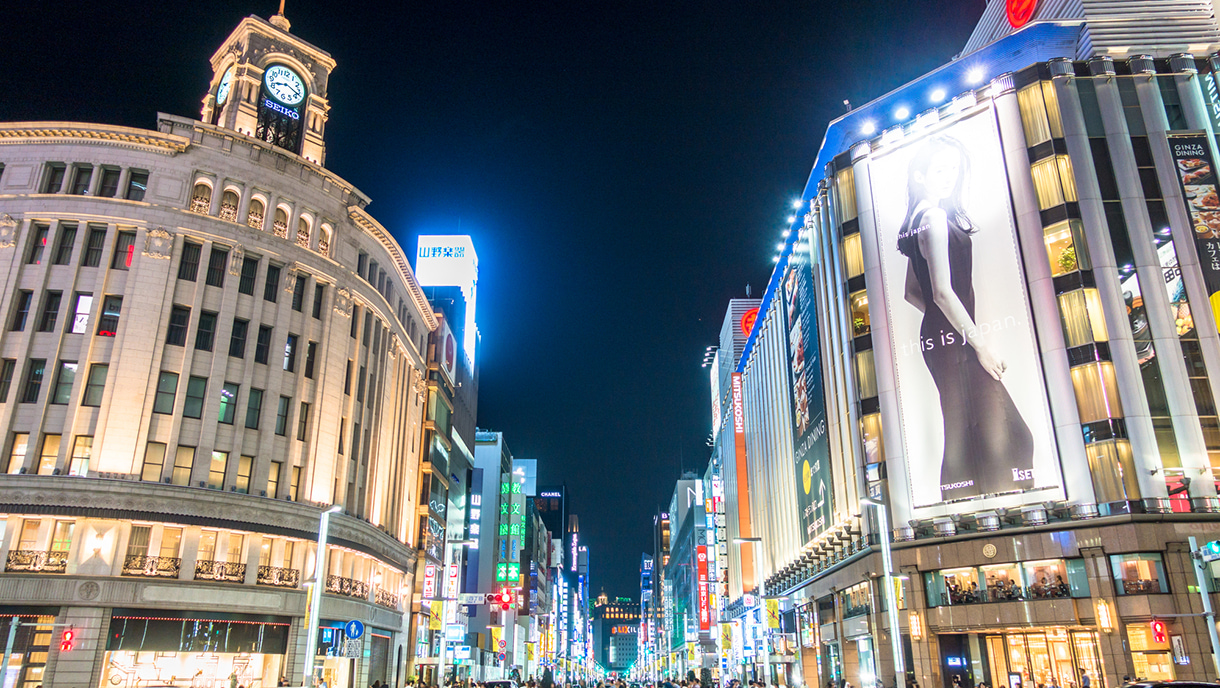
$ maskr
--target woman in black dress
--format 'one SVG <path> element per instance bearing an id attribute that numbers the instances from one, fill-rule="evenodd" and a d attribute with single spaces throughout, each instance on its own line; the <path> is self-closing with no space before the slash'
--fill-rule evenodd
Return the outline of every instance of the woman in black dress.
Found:
<path id="1" fill-rule="evenodd" d="M 972 238 L 979 230 L 965 213 L 963 188 L 970 176 L 969 157 L 963 145 L 951 137 L 937 136 L 924 143 L 911 160 L 908 170 L 908 209 L 898 236 L 898 250 L 908 258 L 905 299 L 924 314 L 920 329 L 920 345 L 924 361 L 937 387 L 944 426 L 944 451 L 939 478 L 942 501 L 1034 487 L 1032 466 L 1033 436 L 1002 382 L 1007 365 L 987 341 L 999 333 L 984 335 L 976 325 Z"/>

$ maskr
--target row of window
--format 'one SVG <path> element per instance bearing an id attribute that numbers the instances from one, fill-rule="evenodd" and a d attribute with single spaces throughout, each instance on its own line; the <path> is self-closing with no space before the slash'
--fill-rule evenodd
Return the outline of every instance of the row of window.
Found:
<path id="1" fill-rule="evenodd" d="M 194 185 L 188 208 L 193 213 L 212 216 L 213 187 L 211 180 L 199 179 Z M 215 214 L 219 219 L 231 222 L 239 222 L 241 199 L 240 190 L 234 186 L 226 186 L 220 198 L 220 205 Z M 257 193 L 251 196 L 244 217 L 240 219 L 241 223 L 261 231 L 268 231 L 265 226 L 267 202 L 266 197 Z M 302 213 L 298 218 L 294 240 L 297 245 L 309 249 L 313 249 L 313 235 L 314 217 L 308 213 Z M 286 204 L 280 204 L 275 209 L 270 230 L 278 237 L 288 239 L 289 219 L 292 209 Z M 328 223 L 321 223 L 316 249 L 322 256 L 329 256 L 333 240 L 333 227 Z"/>
<path id="2" fill-rule="evenodd" d="M 29 359 L 18 397 L 18 403 L 37 403 L 47 371 L 47 359 Z M 70 404 L 71 399 L 71 391 L 76 379 L 80 364 L 75 361 L 60 361 L 56 374 L 50 400 L 51 404 L 62 405 Z M 81 406 L 100 407 L 107 377 L 109 365 L 105 363 L 94 363 L 89 366 L 85 387 L 81 401 Z M 1 359 L 0 364 L 0 403 L 6 403 L 16 370 L 16 359 Z"/>
<path id="3" fill-rule="evenodd" d="M 97 166 L 87 163 L 68 164 L 63 162 L 48 162 L 44 173 L 40 192 L 47 194 L 55 194 L 64 193 L 76 195 L 90 195 L 99 197 L 114 198 L 119 196 L 120 187 L 123 191 L 122 196 L 125 200 L 142 201 L 148 188 L 149 171 L 140 169 L 123 169 L 117 166 L 105 165 Z"/>
<path id="4" fill-rule="evenodd" d="M 1085 559 L 1053 559 L 1047 560 L 993 564 L 975 567 L 964 567 L 924 573 L 927 600 L 930 607 L 1008 601 L 1062 598 L 1088 598 L 1090 594 Z M 1162 557 L 1158 552 L 1110 555 L 1111 572 L 1117 594 L 1124 595 L 1169 593 L 1169 588 Z"/>

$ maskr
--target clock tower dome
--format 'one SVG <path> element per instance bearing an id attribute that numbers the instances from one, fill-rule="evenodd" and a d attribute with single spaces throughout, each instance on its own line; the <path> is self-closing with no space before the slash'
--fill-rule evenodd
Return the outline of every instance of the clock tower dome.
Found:
<path id="1" fill-rule="evenodd" d="M 290 25 L 282 11 L 267 20 L 254 16 L 244 18 L 211 58 L 213 76 L 208 92 L 204 97 L 201 117 L 203 121 L 263 140 L 322 166 L 325 162 L 324 130 L 329 111 L 327 88 L 329 77 L 336 65 L 330 55 L 290 33 Z"/>

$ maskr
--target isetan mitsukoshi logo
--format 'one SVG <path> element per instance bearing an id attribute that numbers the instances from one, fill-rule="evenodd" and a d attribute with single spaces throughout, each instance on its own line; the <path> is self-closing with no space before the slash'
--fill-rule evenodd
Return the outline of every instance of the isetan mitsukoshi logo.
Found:
<path id="1" fill-rule="evenodd" d="M 1037 4 L 1037 0 L 1006 0 L 1006 16 L 1011 28 L 1018 29 L 1024 26 L 1033 16 L 1036 10 Z"/>

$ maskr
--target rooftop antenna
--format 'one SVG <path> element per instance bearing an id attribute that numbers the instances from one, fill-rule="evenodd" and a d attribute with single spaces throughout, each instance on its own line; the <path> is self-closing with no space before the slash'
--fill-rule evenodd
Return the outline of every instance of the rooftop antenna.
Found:
<path id="1" fill-rule="evenodd" d="M 751 296 L 751 289 L 750 284 L 747 283 L 745 290 L 746 294 L 746 298 L 750 298 Z"/>
<path id="2" fill-rule="evenodd" d="M 290 23 L 284 15 L 285 0 L 280 0 L 278 13 L 272 17 L 269 20 L 272 25 L 286 32 L 290 31 Z"/>

